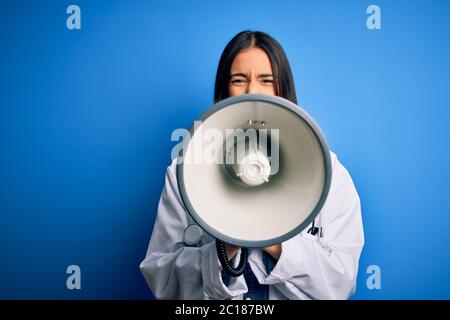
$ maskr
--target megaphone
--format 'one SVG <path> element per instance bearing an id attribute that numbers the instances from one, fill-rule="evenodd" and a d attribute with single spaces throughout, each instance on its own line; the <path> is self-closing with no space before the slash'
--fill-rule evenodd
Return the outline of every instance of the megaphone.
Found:
<path id="1" fill-rule="evenodd" d="M 230 269 L 231 265 L 224 257 L 223 242 L 245 248 L 259 248 L 281 243 L 298 234 L 311 224 L 321 209 L 328 195 L 332 175 L 330 154 L 325 137 L 317 123 L 299 106 L 281 97 L 258 94 L 246 94 L 225 99 L 215 104 L 203 114 L 189 131 L 189 136 L 184 139 L 183 151 L 177 163 L 177 180 L 182 200 L 189 213 L 199 226 L 218 240 L 218 252 L 222 265 L 233 276 L 241 274 L 245 263 L 247 251 L 237 269 Z"/>

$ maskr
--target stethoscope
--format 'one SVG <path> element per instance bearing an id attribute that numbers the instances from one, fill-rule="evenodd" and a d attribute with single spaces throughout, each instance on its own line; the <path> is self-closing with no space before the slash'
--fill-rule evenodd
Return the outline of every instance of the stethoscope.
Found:
<path id="1" fill-rule="evenodd" d="M 185 229 L 183 233 L 183 241 L 186 245 L 190 246 L 194 246 L 200 242 L 203 236 L 203 230 L 196 224 L 189 224 Z M 321 227 L 316 227 L 315 224 L 315 220 L 313 220 L 311 228 L 308 229 L 307 233 L 308 233 L 314 236 L 318 236 L 320 238 L 324 237 L 323 236 L 323 228 Z"/>

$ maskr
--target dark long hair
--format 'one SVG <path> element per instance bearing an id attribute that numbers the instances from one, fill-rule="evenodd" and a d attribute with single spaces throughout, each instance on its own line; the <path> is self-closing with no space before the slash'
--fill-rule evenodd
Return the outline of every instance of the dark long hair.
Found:
<path id="1" fill-rule="evenodd" d="M 266 33 L 258 31 L 247 31 L 241 32 L 234 36 L 226 46 L 221 56 L 217 71 L 215 84 L 214 99 L 215 103 L 221 101 L 229 96 L 228 90 L 230 78 L 231 67 L 234 60 L 237 55 L 241 50 L 252 47 L 257 47 L 265 51 L 271 62 L 275 84 L 275 89 L 276 95 L 284 98 L 296 104 L 297 100 L 294 82 L 290 66 L 286 55 L 282 47 L 277 40 Z"/>

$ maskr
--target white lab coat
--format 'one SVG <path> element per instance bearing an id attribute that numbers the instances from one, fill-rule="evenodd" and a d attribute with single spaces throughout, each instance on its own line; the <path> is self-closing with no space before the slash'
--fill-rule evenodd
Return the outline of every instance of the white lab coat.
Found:
<path id="1" fill-rule="evenodd" d="M 262 260 L 262 249 L 251 249 L 248 261 L 253 272 L 260 283 L 269 285 L 269 299 L 348 299 L 355 291 L 359 259 L 364 242 L 360 200 L 349 173 L 339 161 L 334 153 L 330 151 L 332 166 L 332 179 L 328 197 L 315 221 L 315 227 L 323 227 L 323 237 L 314 236 L 307 232 L 309 227 L 299 234 L 282 243 L 282 253 L 272 272 L 268 275 Z M 195 223 L 183 206 L 176 180 L 176 161 L 167 170 L 164 187 L 160 200 L 156 219 L 146 257 L 139 266 L 156 299 L 242 299 L 248 288 L 243 275 L 232 279 L 227 287 L 223 282 L 221 275 L 221 266 L 217 256 L 214 238 L 205 232 L 199 243 L 194 246 L 187 246 L 183 241 L 183 232 L 188 225 Z M 240 257 L 239 251 L 234 259 L 235 267 Z"/>

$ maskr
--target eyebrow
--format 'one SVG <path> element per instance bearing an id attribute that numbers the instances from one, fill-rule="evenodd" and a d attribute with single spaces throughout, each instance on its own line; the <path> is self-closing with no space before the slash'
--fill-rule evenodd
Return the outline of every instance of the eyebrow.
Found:
<path id="1" fill-rule="evenodd" d="M 247 75 L 243 73 L 234 73 L 230 75 L 230 77 L 234 77 L 237 76 L 235 77 L 239 76 L 243 77 L 247 77 Z"/>
<path id="2" fill-rule="evenodd" d="M 261 74 L 258 74 L 257 77 L 260 78 L 266 78 L 273 77 L 273 75 L 269 73 L 265 73 Z M 236 77 L 240 76 L 243 77 L 247 77 L 247 75 L 243 73 L 234 73 L 229 76 L 231 77 L 235 77 L 236 75 Z"/>
<path id="3" fill-rule="evenodd" d="M 260 78 L 266 78 L 273 77 L 273 75 L 269 73 L 264 73 L 266 74 L 258 74 L 257 77 Z"/>

